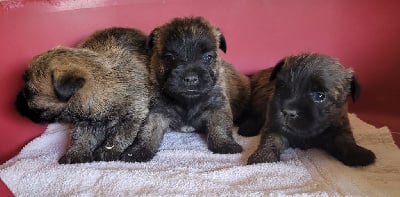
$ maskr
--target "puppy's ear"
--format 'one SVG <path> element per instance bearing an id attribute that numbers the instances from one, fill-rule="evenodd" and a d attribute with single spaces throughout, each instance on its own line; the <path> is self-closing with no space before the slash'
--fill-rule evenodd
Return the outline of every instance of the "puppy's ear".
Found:
<path id="1" fill-rule="evenodd" d="M 73 72 L 63 71 L 54 71 L 52 77 L 52 81 L 55 93 L 57 97 L 60 101 L 66 102 L 84 85 L 85 81 L 86 80 L 82 77 L 77 75 Z"/>
<path id="2" fill-rule="evenodd" d="M 148 51 L 152 49 L 154 45 L 154 39 L 156 31 L 158 31 L 158 28 L 155 28 L 150 34 L 147 39 L 146 42 L 146 50 L 148 50 Z"/>
<path id="3" fill-rule="evenodd" d="M 353 102 L 355 102 L 360 97 L 361 91 L 361 86 L 360 84 L 354 75 L 353 75 L 351 79 L 350 86 L 351 86 L 350 88 L 350 92 Z"/>
<path id="4" fill-rule="evenodd" d="M 275 66 L 271 73 L 270 78 L 269 80 L 272 81 L 275 79 L 276 79 L 277 75 L 280 71 L 285 63 L 285 59 L 283 59 L 279 61 Z"/>
<path id="5" fill-rule="evenodd" d="M 219 37 L 219 47 L 225 54 L 227 50 L 227 48 L 226 40 L 223 34 L 221 33 Z"/>

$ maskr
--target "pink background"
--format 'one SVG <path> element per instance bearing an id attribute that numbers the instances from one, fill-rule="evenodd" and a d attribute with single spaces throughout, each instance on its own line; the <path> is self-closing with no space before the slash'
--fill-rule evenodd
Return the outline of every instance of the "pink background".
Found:
<path id="1" fill-rule="evenodd" d="M 98 29 L 114 26 L 135 27 L 149 33 L 153 28 L 166 22 L 174 17 L 191 16 L 202 16 L 221 29 L 226 38 L 228 47 L 227 54 L 222 56 L 242 72 L 247 73 L 272 66 L 285 56 L 301 52 L 317 52 L 326 54 L 339 59 L 345 66 L 354 68 L 363 87 L 363 91 L 359 102 L 351 106 L 351 111 L 356 113 L 364 120 L 378 126 L 388 125 L 396 139 L 400 139 L 399 99 L 400 73 L 399 63 L 400 59 L 400 1 L 394 0 L 322 0 L 217 0 L 112 0 L 77 1 L 67 0 L 43 0 L 39 1 L 10 1 L 0 2 L 0 93 L 0 163 L 5 161 L 17 153 L 29 141 L 43 132 L 46 126 L 33 124 L 15 111 L 13 104 L 17 93 L 23 86 L 21 75 L 32 57 L 58 45 L 73 46 L 94 31 Z"/>
<path id="2" fill-rule="evenodd" d="M 174 17 L 191 16 L 202 16 L 221 29 L 227 40 L 228 49 L 227 54 L 222 56 L 242 72 L 247 73 L 270 67 L 285 56 L 301 52 L 317 52 L 326 54 L 339 59 L 345 66 L 354 68 L 363 87 L 361 99 L 355 104 L 350 106 L 350 110 L 366 121 L 377 126 L 389 125 L 395 140 L 400 143 L 400 108 L 399 101 L 400 71 L 399 67 L 400 57 L 400 0 L 304 0 L 300 1 L 290 0 L 122 0 L 31 0 L 0 1 L 0 157 L 0 164 L 12 157 L 29 141 L 43 132 L 46 126 L 34 124 L 16 112 L 13 104 L 17 93 L 23 86 L 21 75 L 32 57 L 58 45 L 73 46 L 95 30 L 113 26 L 136 27 L 148 33 L 155 27 L 168 21 Z M 12 195 L 0 180 L 0 194 L 7 196 Z"/>

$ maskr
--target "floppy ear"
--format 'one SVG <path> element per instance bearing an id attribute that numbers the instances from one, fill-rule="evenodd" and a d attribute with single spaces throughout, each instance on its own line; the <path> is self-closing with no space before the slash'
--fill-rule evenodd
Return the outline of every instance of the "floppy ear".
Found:
<path id="1" fill-rule="evenodd" d="M 146 42 L 146 50 L 151 50 L 153 48 L 154 44 L 154 40 L 155 32 L 158 31 L 158 28 L 155 28 L 150 34 L 147 39 Z"/>
<path id="2" fill-rule="evenodd" d="M 76 75 L 75 76 L 73 72 L 61 71 L 55 71 L 52 76 L 52 81 L 55 93 L 59 100 L 66 102 L 83 86 L 85 82 L 85 78 Z"/>
<path id="3" fill-rule="evenodd" d="M 276 79 L 278 73 L 279 73 L 285 62 L 285 59 L 283 59 L 279 61 L 275 66 L 272 72 L 271 71 L 270 79 L 268 80 L 273 81 L 275 79 Z"/>
<path id="4" fill-rule="evenodd" d="M 221 33 L 220 32 L 219 41 L 219 47 L 225 54 L 227 50 L 227 46 L 225 38 L 223 34 Z"/>
<path id="5" fill-rule="evenodd" d="M 353 75 L 351 79 L 350 86 L 351 86 L 350 91 L 351 96 L 354 103 L 360 96 L 361 92 L 361 86 L 360 84 L 354 75 Z"/>

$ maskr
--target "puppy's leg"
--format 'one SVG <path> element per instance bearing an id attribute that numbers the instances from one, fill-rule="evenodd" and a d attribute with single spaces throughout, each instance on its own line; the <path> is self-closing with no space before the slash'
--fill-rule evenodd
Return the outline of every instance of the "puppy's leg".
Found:
<path id="1" fill-rule="evenodd" d="M 323 147 L 326 151 L 335 157 L 346 165 L 351 166 L 365 166 L 374 163 L 375 159 L 375 154 L 371 151 L 360 146 L 356 144 L 352 135 L 351 130 L 346 130 L 337 136 L 331 141 L 325 144 Z"/>
<path id="2" fill-rule="evenodd" d="M 232 138 L 233 124 L 232 117 L 226 111 L 222 110 L 211 111 L 208 115 L 207 120 L 207 143 L 209 150 L 215 153 L 228 154 L 238 153 L 242 152 L 242 147 Z"/>
<path id="3" fill-rule="evenodd" d="M 94 159 L 92 154 L 96 147 L 103 141 L 105 134 L 105 130 L 101 128 L 95 128 L 89 125 L 76 125 L 72 133 L 72 137 L 71 144 L 66 153 L 58 162 L 61 164 L 66 164 L 81 163 L 90 162 Z"/>
<path id="4" fill-rule="evenodd" d="M 121 155 L 126 148 L 132 144 L 135 139 L 143 121 L 139 120 L 130 120 L 124 121 L 119 123 L 108 129 L 107 134 L 108 134 L 102 145 L 97 148 L 94 153 L 95 160 L 100 161 L 114 161 L 119 160 Z"/>
<path id="5" fill-rule="evenodd" d="M 169 126 L 169 119 L 158 113 L 150 113 L 142 129 L 140 130 L 136 139 L 131 146 L 126 149 L 121 156 L 121 160 L 129 162 L 143 162 L 151 160 L 155 155 L 159 148 L 160 147 L 163 135 L 167 130 Z"/>
<path id="6" fill-rule="evenodd" d="M 277 133 L 271 132 L 267 130 L 268 131 L 262 131 L 262 135 L 260 141 L 260 143 L 257 149 L 249 158 L 247 164 L 263 163 L 268 162 L 275 162 L 280 160 L 280 156 L 281 152 L 287 148 L 288 148 L 288 143 L 287 139 L 283 136 Z"/>

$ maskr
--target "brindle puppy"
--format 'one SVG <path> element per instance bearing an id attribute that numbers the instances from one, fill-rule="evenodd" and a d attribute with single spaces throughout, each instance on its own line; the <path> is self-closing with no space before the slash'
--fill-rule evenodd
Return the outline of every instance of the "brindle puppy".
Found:
<path id="1" fill-rule="evenodd" d="M 142 158 L 133 158 L 137 160 L 147 160 L 153 157 L 159 147 L 163 133 L 169 128 L 179 131 L 194 131 L 206 133 L 207 146 L 213 153 L 241 153 L 242 147 L 232 138 L 233 123 L 238 117 L 249 98 L 249 82 L 247 77 L 239 73 L 228 63 L 222 60 L 218 54 L 218 49 L 226 52 L 226 44 L 225 39 L 221 32 L 202 18 L 177 18 L 168 23 L 153 30 L 149 37 L 147 45 L 151 53 L 151 79 L 158 94 L 152 101 L 150 114 L 146 132 L 147 136 L 142 136 L 143 140 L 132 146 L 126 153 L 127 160 L 130 156 L 135 157 L 142 153 Z M 148 151 L 144 152 L 142 147 L 147 147 Z"/>
<path id="2" fill-rule="evenodd" d="M 73 125 L 72 142 L 65 155 L 60 159 L 58 163 L 75 163 L 90 162 L 94 160 L 119 160 L 122 152 L 133 142 L 148 113 L 149 98 L 147 65 L 148 57 L 145 51 L 146 36 L 138 30 L 121 28 L 112 28 L 97 32 L 91 36 L 76 49 L 60 47 L 53 49 L 34 57 L 24 75 L 25 87 L 18 95 L 16 104 L 19 112 L 37 123 L 68 123 Z"/>
<path id="3" fill-rule="evenodd" d="M 351 166 L 363 166 L 368 165 L 374 162 L 375 156 L 373 152 L 369 150 L 357 145 L 354 139 L 349 122 L 347 108 L 347 97 L 351 95 L 354 101 L 359 97 L 360 87 L 351 69 L 346 69 L 337 61 L 327 56 L 316 54 L 302 54 L 295 56 L 290 56 L 285 59 L 275 67 L 271 74 L 266 72 L 272 82 L 264 79 L 260 84 L 269 84 L 273 89 L 271 98 L 267 99 L 268 103 L 266 119 L 261 130 L 261 140 L 258 149 L 252 154 L 248 160 L 248 164 L 279 161 L 280 154 L 288 147 L 297 147 L 302 149 L 315 148 L 323 149 L 346 165 Z M 268 89 L 260 88 L 260 92 Z M 263 94 L 270 95 L 268 91 Z M 263 96 L 259 99 L 265 99 Z"/>

